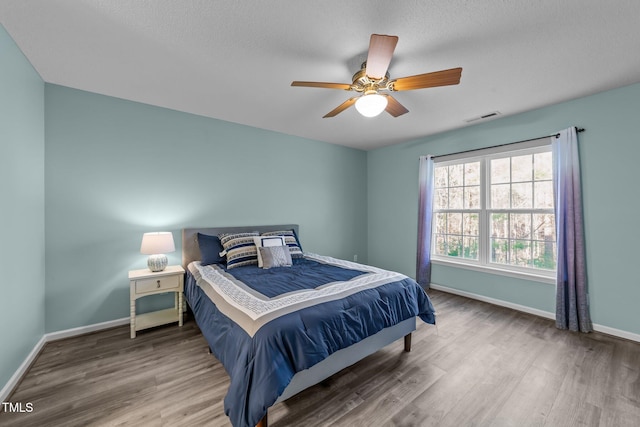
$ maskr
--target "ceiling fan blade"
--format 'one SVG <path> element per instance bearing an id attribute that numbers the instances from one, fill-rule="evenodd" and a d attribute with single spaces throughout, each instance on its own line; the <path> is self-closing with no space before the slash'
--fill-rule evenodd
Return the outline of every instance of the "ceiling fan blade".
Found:
<path id="1" fill-rule="evenodd" d="M 401 78 L 396 79 L 393 83 L 393 90 L 397 91 L 401 91 L 418 89 L 459 84 L 462 71 L 461 67 L 456 68 Z"/>
<path id="2" fill-rule="evenodd" d="M 333 117 L 345 110 L 354 104 L 358 97 L 354 97 L 347 100 L 331 111 L 324 116 L 322 117 L 324 118 L 328 118 Z"/>
<path id="3" fill-rule="evenodd" d="M 326 88 L 334 89 L 351 90 L 351 84 L 350 84 L 319 82 L 294 81 L 290 85 L 292 86 L 307 87 Z"/>
<path id="4" fill-rule="evenodd" d="M 394 117 L 397 117 L 404 114 L 410 111 L 401 104 L 393 97 L 389 95 L 385 95 L 388 102 L 385 110 Z"/>
<path id="5" fill-rule="evenodd" d="M 370 43 L 366 65 L 366 75 L 371 78 L 376 79 L 381 79 L 385 77 L 395 48 L 398 41 L 398 37 L 385 35 L 371 34 Z"/>

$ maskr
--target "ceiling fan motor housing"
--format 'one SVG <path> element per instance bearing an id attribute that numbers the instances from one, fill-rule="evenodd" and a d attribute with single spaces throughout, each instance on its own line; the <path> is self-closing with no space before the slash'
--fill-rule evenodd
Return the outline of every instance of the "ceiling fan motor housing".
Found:
<path id="1" fill-rule="evenodd" d="M 357 92 L 366 94 L 379 91 L 377 90 L 391 90 L 389 87 L 389 78 L 390 76 L 388 71 L 382 79 L 372 79 L 366 75 L 366 61 L 362 65 L 360 70 L 353 75 L 351 88 L 350 89 Z"/>

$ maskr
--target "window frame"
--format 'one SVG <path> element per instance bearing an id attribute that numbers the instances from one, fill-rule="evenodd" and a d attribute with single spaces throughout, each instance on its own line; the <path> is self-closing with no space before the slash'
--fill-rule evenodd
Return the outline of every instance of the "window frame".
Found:
<path id="1" fill-rule="evenodd" d="M 490 257 L 491 253 L 490 218 L 491 214 L 495 212 L 524 213 L 543 213 L 555 215 L 554 208 L 544 209 L 527 208 L 523 209 L 494 209 L 488 206 L 490 202 L 491 180 L 489 163 L 494 159 L 515 157 L 522 155 L 551 152 L 551 140 L 547 138 L 540 141 L 514 144 L 508 147 L 497 147 L 449 156 L 443 156 L 434 159 L 434 172 L 437 167 L 476 162 L 480 162 L 480 209 L 444 209 L 436 209 L 434 200 L 434 208 L 432 214 L 431 259 L 433 264 L 450 266 L 488 273 L 551 284 L 555 284 L 556 278 L 556 270 L 539 269 L 491 262 Z M 479 217 L 478 260 L 466 258 L 441 255 L 436 255 L 437 213 L 459 213 L 477 213 Z M 535 201 L 535 193 L 531 196 Z"/>

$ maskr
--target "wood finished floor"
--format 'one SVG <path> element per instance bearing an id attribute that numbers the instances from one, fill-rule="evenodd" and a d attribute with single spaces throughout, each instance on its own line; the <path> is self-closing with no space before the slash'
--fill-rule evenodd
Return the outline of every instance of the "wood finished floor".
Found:
<path id="1" fill-rule="evenodd" d="M 298 426 L 600 426 L 624 427 L 640 425 L 640 344 L 599 334 L 578 334 L 556 330 L 553 321 L 437 291 L 429 291 L 439 316 L 437 328 L 420 322 L 414 335 L 412 352 L 404 353 L 401 339 L 322 383 L 270 408 L 269 419 L 271 427 Z M 10 398 L 10 402 L 32 402 L 34 410 L 30 413 L 0 413 L 0 426 L 231 426 L 221 404 L 230 380 L 220 363 L 206 351 L 206 343 L 194 322 L 189 319 L 183 328 L 169 326 L 141 332 L 135 340 L 129 339 L 129 327 L 125 326 L 49 343 Z"/>

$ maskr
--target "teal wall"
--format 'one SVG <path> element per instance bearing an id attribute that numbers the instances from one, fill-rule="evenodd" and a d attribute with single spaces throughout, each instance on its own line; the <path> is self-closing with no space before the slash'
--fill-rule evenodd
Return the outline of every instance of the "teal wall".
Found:
<path id="1" fill-rule="evenodd" d="M 182 227 L 294 223 L 300 224 L 301 241 L 304 250 L 350 259 L 357 253 L 360 260 L 366 260 L 367 241 L 366 236 L 366 152 L 141 104 L 48 84 L 45 88 L 46 144 L 46 331 L 51 332 L 129 316 L 129 297 L 128 270 L 146 268 L 146 256 L 139 253 L 142 234 L 148 231 L 173 231 L 177 252 L 168 255 L 170 263 L 180 263 L 180 231 Z"/>
<path id="2" fill-rule="evenodd" d="M 44 83 L 0 24 L 0 237 L 0 270 L 2 274 L 0 281 L 1 300 L 0 321 L 0 388 L 8 381 L 44 334 L 45 253 L 44 218 Z"/>
<path id="3" fill-rule="evenodd" d="M 395 146 L 368 151 L 368 256 L 371 264 L 400 271 L 415 278 L 417 226 L 418 157 L 427 154 L 437 155 L 521 140 L 549 134 L 574 125 L 586 128 L 579 136 L 587 248 L 587 264 L 592 320 L 596 324 L 640 335 L 640 320 L 637 304 L 640 299 L 640 289 L 636 264 L 638 257 L 638 221 L 636 213 L 640 208 L 640 202 L 637 196 L 637 166 L 640 155 L 637 120 L 640 109 L 640 83 L 548 107 L 444 133 Z M 554 312 L 555 287 L 551 285 L 434 264 L 431 282 L 452 288 L 549 312 Z"/>

